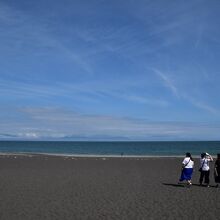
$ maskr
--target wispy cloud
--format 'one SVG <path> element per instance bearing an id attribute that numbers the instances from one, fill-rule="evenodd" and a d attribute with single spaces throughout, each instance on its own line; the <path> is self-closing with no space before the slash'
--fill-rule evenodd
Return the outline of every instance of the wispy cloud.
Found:
<path id="1" fill-rule="evenodd" d="M 170 104 L 168 102 L 159 98 L 155 98 L 141 95 L 134 90 L 140 89 L 141 85 L 140 83 L 130 82 L 125 82 L 121 83 L 114 82 L 106 84 L 106 82 L 100 81 L 80 83 L 56 83 L 52 85 L 48 85 L 47 83 L 42 83 L 22 82 L 14 81 L 10 80 L 0 80 L 0 96 L 9 98 L 14 97 L 21 99 L 45 99 L 45 100 L 57 97 L 63 97 L 73 100 L 88 101 L 86 102 L 93 103 L 99 101 L 99 100 L 107 97 L 111 97 L 115 99 L 119 99 L 123 101 L 127 101 L 132 103 L 148 105 L 164 107 L 168 106 Z"/>
<path id="2" fill-rule="evenodd" d="M 165 140 L 174 139 L 172 140 L 181 139 L 200 139 L 200 138 L 204 139 L 212 137 L 219 138 L 220 125 L 216 123 L 216 125 L 204 123 L 173 122 L 152 122 L 142 119 L 115 117 L 103 115 L 87 115 L 76 112 L 64 110 L 65 109 L 47 107 L 41 108 L 31 108 L 18 109 L 25 115 L 25 119 L 21 122 L 17 121 L 9 121 L 6 127 L 1 127 L 0 130 L 1 138 L 16 138 L 31 139 L 54 138 L 65 138 L 70 137 L 75 138 L 84 137 L 93 139 L 95 137 L 107 137 L 111 139 L 118 137 L 125 140 L 129 139 L 132 140 L 154 140 L 155 137 L 160 137 Z M 12 126 L 16 123 L 18 126 Z"/>
<path id="3" fill-rule="evenodd" d="M 220 111 L 217 109 L 207 104 L 200 101 L 196 100 L 192 97 L 187 95 L 183 95 L 184 98 L 188 100 L 192 104 L 198 108 L 206 111 L 210 113 L 215 115 L 219 115 L 220 113 Z"/>
<path id="4" fill-rule="evenodd" d="M 168 75 L 157 69 L 153 68 L 154 73 L 156 73 L 162 81 L 165 86 L 169 89 L 170 89 L 174 96 L 178 97 L 179 99 L 179 93 L 177 88 L 174 84 L 174 83 L 170 78 L 169 76 L 168 78 Z"/>
<path id="5" fill-rule="evenodd" d="M 169 106 L 169 102 L 161 99 L 151 98 L 146 97 L 142 96 L 125 94 L 123 95 L 119 93 L 120 94 L 115 95 L 115 96 L 126 100 L 131 101 L 135 103 L 150 105 L 154 106 L 165 107 Z"/>
<path id="6" fill-rule="evenodd" d="M 78 47 L 72 48 L 68 45 L 65 45 L 64 41 L 53 34 L 53 24 L 49 18 L 42 17 L 37 19 L 29 13 L 11 7 L 5 4 L 1 3 L 0 8 L 1 15 L 0 20 L 2 24 L 1 29 L 0 40 L 2 37 L 4 43 L 0 46 L 7 51 L 11 51 L 15 50 L 16 54 L 18 51 L 24 55 L 26 53 L 34 55 L 38 54 L 42 55 L 48 54 L 49 57 L 52 50 L 61 57 L 63 56 L 73 62 L 73 65 L 77 65 L 86 73 L 92 74 L 93 72 L 92 68 L 88 59 L 83 56 Z M 33 44 L 30 48 L 29 43 Z M 10 46 L 14 45 L 14 47 Z"/>
<path id="7" fill-rule="evenodd" d="M 217 109 L 193 97 L 193 94 L 188 94 L 187 87 L 186 90 L 182 91 L 182 89 L 179 89 L 167 74 L 157 69 L 153 68 L 154 73 L 155 73 L 162 79 L 164 86 L 165 86 L 178 98 L 186 101 L 191 103 L 193 105 L 198 108 L 206 111 L 212 114 L 219 115 L 220 113 L 220 111 Z"/>

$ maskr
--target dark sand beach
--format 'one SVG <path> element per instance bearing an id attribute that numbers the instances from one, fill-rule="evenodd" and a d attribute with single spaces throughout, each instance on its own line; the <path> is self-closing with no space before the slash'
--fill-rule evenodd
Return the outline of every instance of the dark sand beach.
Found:
<path id="1" fill-rule="evenodd" d="M 198 159 L 195 160 L 196 165 L 193 180 L 194 185 L 190 188 L 178 185 L 177 184 L 180 172 L 182 158 L 88 158 L 62 157 L 39 155 L 30 157 L 24 156 L 2 155 L 0 158 L 0 219 L 3 220 L 49 219 L 53 220 L 58 219 L 134 219 L 189 219 L 219 219 L 220 213 L 220 189 L 214 188 L 213 176 L 211 172 L 211 188 L 197 186 L 199 177 L 198 166 Z"/>

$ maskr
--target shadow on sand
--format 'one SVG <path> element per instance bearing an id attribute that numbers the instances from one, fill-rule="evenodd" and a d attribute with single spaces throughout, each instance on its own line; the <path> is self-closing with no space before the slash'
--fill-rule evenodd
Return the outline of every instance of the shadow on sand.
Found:
<path id="1" fill-rule="evenodd" d="M 177 187 L 184 187 L 188 185 L 184 184 L 186 185 L 182 184 L 178 184 L 166 183 L 162 183 L 163 185 Z"/>
<path id="2" fill-rule="evenodd" d="M 161 183 L 166 186 L 181 187 L 197 187 L 204 188 L 202 187 L 207 188 L 207 186 L 206 185 L 194 184 L 193 184 L 190 186 L 185 183 L 176 184 L 170 183 Z M 216 188 L 216 186 L 211 186 L 213 185 L 209 186 L 209 188 Z"/>

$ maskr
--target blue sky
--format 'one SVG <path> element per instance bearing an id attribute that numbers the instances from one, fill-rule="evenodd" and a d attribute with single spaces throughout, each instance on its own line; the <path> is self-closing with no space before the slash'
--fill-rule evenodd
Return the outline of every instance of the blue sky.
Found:
<path id="1" fill-rule="evenodd" d="M 0 0 L 0 140 L 17 139 L 40 140 L 44 139 L 65 140 L 220 140 L 220 134 L 220 73 L 220 28 L 220 0 L 194 0 L 190 1 L 174 0 L 73 0 L 41 0 L 37 1 L 23 0 Z"/>

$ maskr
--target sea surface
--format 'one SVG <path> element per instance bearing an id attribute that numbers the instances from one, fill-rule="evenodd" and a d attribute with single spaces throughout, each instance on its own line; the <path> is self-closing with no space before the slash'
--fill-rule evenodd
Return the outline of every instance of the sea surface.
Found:
<path id="1" fill-rule="evenodd" d="M 220 153 L 220 141 L 170 141 L 162 142 L 164 141 L 145 142 L 134 142 L 136 141 L 128 142 L 117 141 L 111 142 L 91 141 L 46 141 L 0 141 L 0 153 L 16 153 L 45 154 L 68 155 L 77 155 L 88 156 L 95 155 L 99 156 L 103 155 L 108 156 L 184 156 L 185 152 L 190 152 L 194 156 L 199 156 L 203 152 L 207 152 L 210 154 L 215 156 L 218 153 Z"/>

